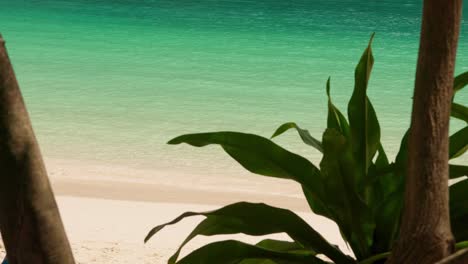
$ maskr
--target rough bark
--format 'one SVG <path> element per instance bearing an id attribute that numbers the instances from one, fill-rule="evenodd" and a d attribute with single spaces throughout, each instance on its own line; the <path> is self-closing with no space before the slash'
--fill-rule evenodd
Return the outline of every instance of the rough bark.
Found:
<path id="1" fill-rule="evenodd" d="M 73 264 L 74 260 L 65 232 L 54 196 L 48 179 L 39 148 L 37 144 L 19 87 L 5 48 L 5 43 L 0 35 L 0 229 L 7 253 L 9 262 L 13 264 Z"/>
<path id="2" fill-rule="evenodd" d="M 460 23 L 462 4 L 462 0 L 424 0 L 422 25 L 413 104 L 409 143 L 409 154 L 404 208 L 400 235 L 388 263 L 434 263 L 451 254 L 454 250 L 454 242 L 450 227 L 448 196 L 448 135 L 450 108 L 453 91 L 453 82 L 454 68 Z"/>

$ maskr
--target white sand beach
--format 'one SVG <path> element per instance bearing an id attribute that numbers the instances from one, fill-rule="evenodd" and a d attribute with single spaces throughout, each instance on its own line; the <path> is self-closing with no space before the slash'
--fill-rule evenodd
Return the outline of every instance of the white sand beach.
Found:
<path id="1" fill-rule="evenodd" d="M 332 243 L 338 245 L 341 249 L 346 250 L 346 246 L 341 238 L 336 225 L 325 218 L 311 214 L 305 201 L 298 194 L 296 198 L 290 194 L 300 190 L 294 183 L 251 176 L 252 184 L 260 183 L 264 186 L 243 191 L 241 183 L 236 192 L 233 179 L 227 178 L 218 179 L 219 186 L 225 185 L 231 188 L 203 189 L 195 184 L 186 184 L 184 188 L 173 184 L 161 183 L 156 179 L 152 181 L 142 181 L 135 175 L 135 181 L 115 175 L 115 168 L 100 166 L 73 165 L 71 161 L 55 161 L 47 160 L 46 162 L 68 236 L 72 245 L 77 263 L 123 264 L 128 263 L 165 263 L 192 229 L 202 218 L 196 217 L 182 221 L 177 225 L 165 229 L 151 239 L 147 244 L 143 244 L 143 238 L 152 227 L 173 219 L 184 211 L 202 211 L 214 209 L 230 203 L 239 201 L 264 202 L 268 204 L 293 210 L 303 217 Z M 199 237 L 187 245 L 182 255 L 210 241 L 234 238 L 253 243 L 265 237 L 236 236 Z M 129 176 L 137 172 L 127 168 L 119 168 L 119 175 L 126 173 Z M 262 194 L 263 189 L 272 190 L 276 189 L 276 193 Z M 287 235 L 279 234 L 273 237 L 287 239 Z M 0 257 L 4 255 L 3 247 L 0 247 Z M 179 178 L 178 181 L 183 182 L 190 179 Z"/>

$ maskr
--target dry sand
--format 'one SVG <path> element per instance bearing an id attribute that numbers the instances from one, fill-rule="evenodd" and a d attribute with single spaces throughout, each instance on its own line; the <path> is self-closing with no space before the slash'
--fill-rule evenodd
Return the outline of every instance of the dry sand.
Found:
<path id="1" fill-rule="evenodd" d="M 253 185 L 261 183 L 257 189 L 242 189 L 242 183 L 237 190 L 234 181 L 216 179 L 219 186 L 227 186 L 231 188 L 201 188 L 195 184 L 190 184 L 191 188 L 183 188 L 178 185 L 156 180 L 142 180 L 137 176 L 133 182 L 130 178 L 115 177 L 115 169 L 121 174 L 135 175 L 136 171 L 132 171 L 127 168 L 109 168 L 105 166 L 90 167 L 64 161 L 48 161 L 47 163 L 61 213 L 75 256 L 77 263 L 123 264 L 128 263 L 166 263 L 168 258 L 192 229 L 202 218 L 194 217 L 162 231 L 145 244 L 142 240 L 151 228 L 174 218 L 185 211 L 201 211 L 210 210 L 236 201 L 265 202 L 269 204 L 294 210 L 331 242 L 337 245 L 343 250 L 347 250 L 335 224 L 327 219 L 310 213 L 306 202 L 298 195 L 290 195 L 300 191 L 294 183 L 263 180 L 262 178 L 252 177 Z M 213 238 L 199 237 L 187 246 L 182 255 L 208 242 L 232 238 L 254 243 L 265 237 L 236 236 L 221 236 Z M 289 239 L 285 234 L 276 234 L 274 238 Z M 0 257 L 4 255 L 0 244 Z M 188 179 L 180 178 L 177 180 L 184 181 Z M 265 189 L 271 192 L 264 194 Z"/>

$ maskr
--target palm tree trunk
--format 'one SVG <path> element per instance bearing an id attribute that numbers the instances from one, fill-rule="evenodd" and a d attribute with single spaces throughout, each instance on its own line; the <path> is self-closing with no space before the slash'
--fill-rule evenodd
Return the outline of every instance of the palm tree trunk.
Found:
<path id="1" fill-rule="evenodd" d="M 65 232 L 58 209 L 46 172 L 38 145 L 36 141 L 20 90 L 8 56 L 3 39 L 0 35 L 0 228 L 10 264 L 74 264 L 74 259 Z"/>
<path id="2" fill-rule="evenodd" d="M 451 254 L 454 250 L 454 242 L 450 226 L 448 195 L 448 135 L 450 108 L 453 91 L 453 81 L 456 52 L 461 16 L 462 0 L 425 0 L 424 3 L 420 43 L 415 86 L 409 144 L 409 155 L 404 208 L 400 235 L 388 263 L 434 263 Z"/>

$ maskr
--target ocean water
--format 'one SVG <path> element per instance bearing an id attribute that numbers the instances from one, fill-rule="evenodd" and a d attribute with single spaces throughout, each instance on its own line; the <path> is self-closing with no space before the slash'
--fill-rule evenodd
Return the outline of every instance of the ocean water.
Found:
<path id="1" fill-rule="evenodd" d="M 380 118 L 383 144 L 392 157 L 396 153 L 402 136 L 409 124 L 411 101 L 420 28 L 421 1 L 405 0 L 293 0 L 289 1 L 269 0 L 116 0 L 72 0 L 0 0 L 0 31 L 5 38 L 43 152 L 46 157 L 95 162 L 168 172 L 168 178 L 184 172 L 205 177 L 225 177 L 247 174 L 217 147 L 197 149 L 186 146 L 169 146 L 165 144 L 171 138 L 184 133 L 226 130 L 242 131 L 270 136 L 277 126 L 285 122 L 295 121 L 320 139 L 326 121 L 325 81 L 331 75 L 333 100 L 344 112 L 353 86 L 354 68 L 372 33 L 376 33 L 373 45 L 375 64 L 370 84 L 369 95 Z M 465 4 L 458 54 L 456 72 L 468 71 L 468 8 Z M 320 157 L 318 153 L 302 144 L 295 133 L 291 132 L 275 141 L 288 149 L 304 155 L 317 163 Z M 467 104 L 468 100 L 467 90 L 457 95 L 456 101 Z M 452 122 L 452 129 L 463 127 L 461 123 Z"/>

